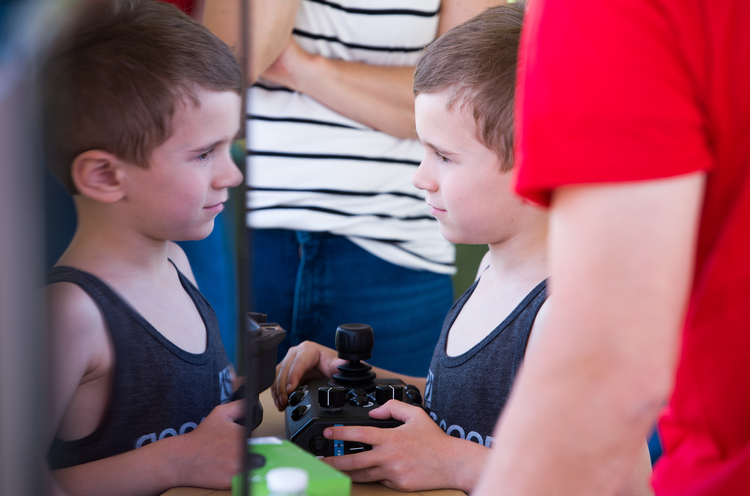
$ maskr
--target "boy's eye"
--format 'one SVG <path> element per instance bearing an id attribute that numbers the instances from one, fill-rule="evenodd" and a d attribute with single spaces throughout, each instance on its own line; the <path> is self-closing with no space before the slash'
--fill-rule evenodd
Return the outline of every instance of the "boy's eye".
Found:
<path id="1" fill-rule="evenodd" d="M 208 151 L 207 151 L 198 156 L 198 160 L 202 162 L 204 162 L 208 160 L 212 154 L 213 153 L 213 149 Z"/>
<path id="2" fill-rule="evenodd" d="M 446 164 L 451 160 L 446 157 L 442 155 L 439 153 L 435 152 L 435 154 L 438 160 L 441 164 Z"/>

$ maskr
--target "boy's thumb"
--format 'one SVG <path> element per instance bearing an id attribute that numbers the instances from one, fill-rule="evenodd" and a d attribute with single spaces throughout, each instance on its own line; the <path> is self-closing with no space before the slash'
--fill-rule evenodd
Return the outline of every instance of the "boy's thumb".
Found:
<path id="1" fill-rule="evenodd" d="M 222 408 L 222 413 L 227 420 L 234 421 L 244 417 L 246 409 L 244 399 L 240 399 L 219 406 Z"/>

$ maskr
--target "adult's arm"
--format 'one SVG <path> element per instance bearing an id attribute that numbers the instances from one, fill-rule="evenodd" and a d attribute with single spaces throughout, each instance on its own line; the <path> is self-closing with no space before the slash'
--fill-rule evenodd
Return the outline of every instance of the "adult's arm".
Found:
<path id="1" fill-rule="evenodd" d="M 496 428 L 494 448 L 475 494 L 534 495 L 561 494 L 578 496 L 612 494 L 633 466 L 647 432 L 671 390 L 679 353 L 680 337 L 692 276 L 694 254 L 705 179 L 701 172 L 671 178 L 628 184 L 569 186 L 555 190 L 550 211 L 550 235 L 551 301 L 542 339 L 527 358 L 507 406 Z"/>
<path id="2" fill-rule="evenodd" d="M 279 57 L 260 75 L 263 79 L 282 85 L 308 95 L 337 112 L 356 121 L 399 138 L 415 138 L 413 80 L 414 66 L 397 67 L 373 65 L 357 62 L 330 59 L 306 52 L 289 36 Z M 438 35 L 467 20 L 490 6 L 505 2 L 498 0 L 444 0 L 441 5 Z"/>
<path id="3" fill-rule="evenodd" d="M 298 6 L 300 0 L 249 0 L 248 17 L 243 24 L 248 27 L 250 46 L 247 70 L 248 82 L 255 82 L 261 73 L 267 69 L 283 50 L 291 34 Z M 241 55 L 241 33 L 242 21 L 241 2 L 246 0 L 204 0 L 203 24 L 230 47 L 237 57 Z"/>
<path id="4" fill-rule="evenodd" d="M 309 95 L 337 112 L 365 125 L 400 138 L 416 138 L 414 127 L 414 96 L 412 90 L 414 79 L 414 67 L 379 66 L 331 59 L 307 53 L 298 46 L 291 36 L 299 0 L 251 0 L 247 23 L 250 27 L 250 54 L 247 67 L 248 83 L 253 84 L 259 77 Z M 205 0 L 203 24 L 231 47 L 239 57 L 240 51 L 240 24 L 241 14 L 239 0 Z M 444 0 L 441 6 L 438 36 L 490 6 L 505 2 L 502 0 Z"/>

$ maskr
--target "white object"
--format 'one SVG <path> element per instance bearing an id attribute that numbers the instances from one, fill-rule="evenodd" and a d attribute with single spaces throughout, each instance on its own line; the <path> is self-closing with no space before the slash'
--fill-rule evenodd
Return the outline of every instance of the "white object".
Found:
<path id="1" fill-rule="evenodd" d="M 306 492 L 309 480 L 307 472 L 303 469 L 290 467 L 282 467 L 269 470 L 266 475 L 266 484 L 269 492 L 269 496 L 306 496 Z"/>

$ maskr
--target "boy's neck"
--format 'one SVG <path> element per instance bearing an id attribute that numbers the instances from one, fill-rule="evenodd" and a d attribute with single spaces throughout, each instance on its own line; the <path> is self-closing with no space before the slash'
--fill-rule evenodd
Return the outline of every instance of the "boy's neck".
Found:
<path id="1" fill-rule="evenodd" d="M 490 252 L 489 256 L 490 264 L 487 276 L 500 278 L 504 280 L 511 278 L 527 278 L 540 281 L 548 277 L 547 256 L 547 238 L 546 215 L 540 215 L 539 221 L 530 223 L 526 228 L 517 232 L 512 236 L 499 242 L 488 245 Z"/>
<path id="2" fill-rule="evenodd" d="M 108 272 L 159 271 L 168 265 L 168 241 L 150 238 L 135 230 L 126 223 L 121 221 L 113 210 L 106 207 L 93 209 L 76 197 L 76 208 L 78 216 L 76 232 L 68 248 L 56 265 L 68 265 L 91 272 Z"/>

